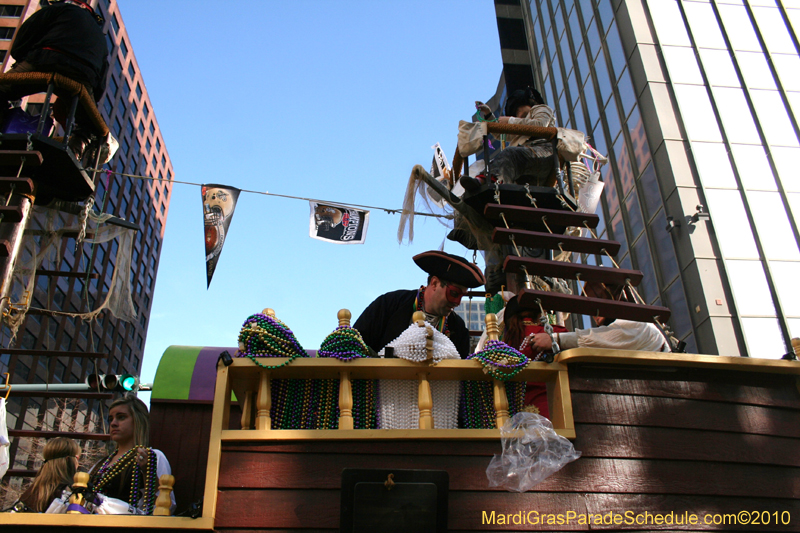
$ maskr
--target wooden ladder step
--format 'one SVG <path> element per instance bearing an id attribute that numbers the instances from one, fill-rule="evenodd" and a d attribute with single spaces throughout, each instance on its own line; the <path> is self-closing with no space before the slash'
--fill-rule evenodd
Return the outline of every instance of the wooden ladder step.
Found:
<path id="1" fill-rule="evenodd" d="M 508 256 L 504 263 L 504 269 L 506 273 L 523 273 L 522 266 L 527 269 L 528 274 L 578 280 L 582 281 L 597 282 L 625 285 L 627 279 L 631 284 L 635 286 L 641 282 L 643 275 L 641 271 L 628 269 L 604 267 L 566 262 L 546 260 L 526 257 Z"/>
<path id="2" fill-rule="evenodd" d="M 85 272 L 67 272 L 54 270 L 38 269 L 36 271 L 36 275 L 40 275 L 48 277 L 55 277 L 78 278 L 84 279 L 88 273 Z M 99 279 L 100 275 L 99 273 L 89 273 L 89 279 Z"/>
<path id="3" fill-rule="evenodd" d="M 665 322 L 671 317 L 671 312 L 667 307 L 645 305 L 622 301 L 618 301 L 574 295 L 569 295 L 553 292 L 540 291 L 529 289 L 522 289 L 519 298 L 519 303 L 522 308 L 539 309 L 538 299 L 544 309 L 581 314 L 589 316 L 598 316 L 643 322 L 653 322 L 656 316 L 660 322 Z"/>
<path id="4" fill-rule="evenodd" d="M 516 244 L 523 246 L 556 250 L 562 249 L 567 251 L 590 254 L 602 254 L 606 251 L 613 256 L 617 254 L 621 246 L 619 242 L 615 241 L 555 234 L 547 232 L 539 232 L 519 229 L 495 228 L 491 241 L 498 244 L 511 244 L 512 235 Z"/>
<path id="5" fill-rule="evenodd" d="M 0 177 L 0 194 L 7 195 L 11 190 L 13 185 L 14 194 L 32 194 L 33 190 L 33 181 L 28 178 L 16 178 Z"/>
<path id="6" fill-rule="evenodd" d="M 19 223 L 22 219 L 23 214 L 21 206 L 10 206 L 0 205 L 0 223 Z"/>
<path id="7" fill-rule="evenodd" d="M 108 353 L 73 351 L 39 350 L 10 348 L 0 348 L 0 353 L 12 355 L 31 355 L 51 357 L 62 357 L 89 358 L 99 359 L 109 357 Z M 29 310 L 29 313 L 34 313 L 36 310 Z"/>
<path id="8" fill-rule="evenodd" d="M 599 215 L 571 211 L 526 207 L 498 204 L 487 204 L 484 210 L 484 215 L 496 225 L 504 226 L 499 213 L 504 213 L 506 219 L 509 223 L 513 223 L 515 227 L 535 231 L 547 231 L 547 225 L 555 232 L 563 232 L 563 228 L 571 226 L 584 227 L 584 223 L 591 228 L 596 228 L 599 222 Z"/>
<path id="9" fill-rule="evenodd" d="M 40 166 L 44 160 L 40 151 L 17 150 L 0 150 L 0 166 L 19 166 L 24 158 L 24 166 Z"/>

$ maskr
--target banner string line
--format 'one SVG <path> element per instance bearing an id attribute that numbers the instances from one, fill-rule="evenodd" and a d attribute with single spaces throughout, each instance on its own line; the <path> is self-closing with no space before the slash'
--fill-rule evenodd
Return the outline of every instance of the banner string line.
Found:
<path id="1" fill-rule="evenodd" d="M 310 198 L 279 194 L 266 191 L 259 191 L 243 189 L 229 185 L 226 186 L 235 188 L 242 192 L 292 199 L 317 202 L 324 204 L 331 204 L 369 209 L 380 210 L 390 214 L 395 214 L 402 213 L 402 209 L 391 209 L 377 206 L 373 206 L 350 203 L 335 202 Z M 105 173 L 107 176 L 116 175 L 143 180 L 160 181 L 171 183 L 183 184 L 201 187 L 207 185 L 197 183 L 175 180 L 123 173 L 105 169 L 85 168 L 84 171 L 91 172 Z M 442 218 L 452 220 L 455 216 L 451 214 L 445 215 L 413 211 L 414 216 L 424 216 L 436 218 Z"/>

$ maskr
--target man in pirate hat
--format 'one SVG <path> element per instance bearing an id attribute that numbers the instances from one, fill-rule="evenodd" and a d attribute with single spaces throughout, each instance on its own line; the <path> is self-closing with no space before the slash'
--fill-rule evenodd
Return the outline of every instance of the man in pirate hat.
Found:
<path id="1" fill-rule="evenodd" d="M 415 255 L 414 262 L 423 270 L 429 274 L 427 284 L 416 290 L 399 290 L 387 293 L 379 297 L 368 306 L 354 324 L 368 346 L 377 352 L 399 336 L 410 325 L 413 313 L 419 310 L 425 313 L 426 321 L 447 335 L 454 344 L 463 359 L 469 354 L 469 333 L 461 317 L 451 311 L 459 305 L 468 288 L 477 288 L 486 282 L 479 267 L 458 256 L 435 250 Z"/>
<path id="2" fill-rule="evenodd" d="M 643 351 L 672 352 L 671 343 L 653 323 L 637 322 L 620 319 L 612 319 L 597 316 L 592 317 L 598 327 L 587 329 L 577 329 L 573 332 L 556 334 L 557 341 L 562 350 L 579 347 L 588 347 Z M 620 285 L 606 284 L 598 282 L 587 282 L 584 287 L 584 291 L 587 297 L 614 300 L 618 301 L 627 299 L 625 288 Z M 552 349 L 551 338 L 545 333 L 537 333 L 533 338 L 531 344 L 534 351 L 548 351 Z"/>

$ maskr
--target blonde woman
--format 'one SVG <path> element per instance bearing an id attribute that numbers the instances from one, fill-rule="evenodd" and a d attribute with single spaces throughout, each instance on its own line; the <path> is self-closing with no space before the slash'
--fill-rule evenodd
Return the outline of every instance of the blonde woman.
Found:
<path id="1" fill-rule="evenodd" d="M 93 489 L 106 497 L 121 500 L 120 504 L 127 503 L 128 506 L 102 505 L 97 512 L 118 513 L 130 512 L 135 513 L 152 514 L 157 494 L 159 476 L 171 473 L 170 465 L 163 453 L 158 450 L 149 448 L 149 413 L 145 404 L 135 396 L 129 395 L 113 402 L 109 411 L 109 420 L 111 440 L 115 443 L 115 450 L 106 458 L 95 464 L 90 473 Z M 172 509 L 176 503 L 172 494 Z"/>
<path id="2" fill-rule="evenodd" d="M 73 477 L 77 470 L 80 451 L 78 444 L 73 440 L 68 438 L 56 437 L 47 442 L 43 451 L 44 462 L 33 482 L 23 494 L 12 510 L 18 512 L 45 512 L 53 500 L 61 496 L 65 488 L 72 487 Z"/>

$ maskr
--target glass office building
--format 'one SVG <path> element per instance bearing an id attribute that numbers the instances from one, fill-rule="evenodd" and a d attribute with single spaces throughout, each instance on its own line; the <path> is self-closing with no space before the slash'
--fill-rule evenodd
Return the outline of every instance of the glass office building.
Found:
<path id="1" fill-rule="evenodd" d="M 149 176 L 158 180 L 135 179 L 119 175 L 101 176 L 97 184 L 95 210 L 121 217 L 139 226 L 133 241 L 130 276 L 132 299 L 138 316 L 134 322 L 119 320 L 106 310 L 95 321 L 87 322 L 67 313 L 85 313 L 100 304 L 108 293 L 117 261 L 118 241 L 94 245 L 85 242 L 76 252 L 74 238 L 63 239 L 56 263 L 63 276 L 38 275 L 30 306 L 57 312 L 55 316 L 29 313 L 13 341 L 8 327 L 0 329 L 1 347 L 27 350 L 32 353 L 0 353 L 0 372 L 10 372 L 12 384 L 83 383 L 88 373 L 140 374 L 153 296 L 172 188 L 173 168 L 151 101 L 117 2 L 113 0 L 95 0 L 90 3 L 105 17 L 104 31 L 109 52 L 109 69 L 105 92 L 96 105 L 121 146 L 106 168 L 119 173 Z M 7 402 L 7 423 L 13 437 L 30 430 L 51 430 L 55 419 L 64 417 L 59 403 L 52 399 L 12 393 Z M 17 28 L 40 7 L 40 2 L 29 0 L 6 0 L 0 7 L 0 55 L 4 72 L 15 63 L 9 54 Z M 107 401 L 87 398 L 71 413 L 77 429 L 102 433 Z M 30 475 L 38 457 L 29 457 L 29 438 L 11 438 L 12 472 Z M 33 95 L 22 103 L 33 115 L 39 112 L 44 95 Z M 73 352 L 102 352 L 104 357 L 97 359 L 48 353 L 53 351 Z M 77 224 L 74 216 L 61 212 L 59 226 Z M 28 224 L 34 230 L 42 222 L 34 217 Z"/>
<path id="2" fill-rule="evenodd" d="M 778 358 L 790 350 L 790 338 L 800 336 L 800 305 L 791 275 L 800 272 L 798 220 L 800 213 L 800 179 L 791 162 L 800 160 L 800 42 L 800 1 L 751 0 L 497 0 L 496 7 L 507 90 L 519 89 L 520 71 L 528 68 L 533 82 L 556 112 L 559 125 L 587 132 L 590 143 L 610 158 L 602 173 L 605 186 L 598 234 L 623 244 L 616 261 L 645 273 L 640 292 L 647 302 L 669 306 L 674 314 L 670 324 L 691 352 Z M 608 258 L 588 257 L 590 264 L 610 264 Z"/>

